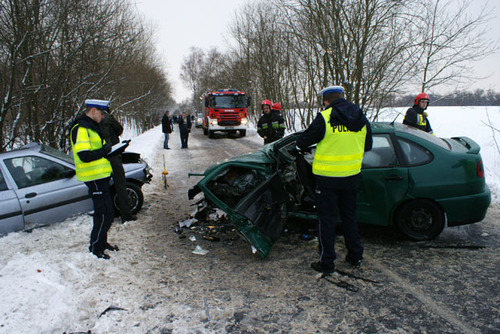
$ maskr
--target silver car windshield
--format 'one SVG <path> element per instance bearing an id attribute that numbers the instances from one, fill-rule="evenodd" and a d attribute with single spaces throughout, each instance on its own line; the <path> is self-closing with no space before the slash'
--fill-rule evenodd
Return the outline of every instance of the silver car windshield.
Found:
<path id="1" fill-rule="evenodd" d="M 74 160 L 72 156 L 72 155 L 67 154 L 49 146 L 43 145 L 42 146 L 41 152 L 50 156 L 60 159 L 69 163 L 74 164 Z"/>

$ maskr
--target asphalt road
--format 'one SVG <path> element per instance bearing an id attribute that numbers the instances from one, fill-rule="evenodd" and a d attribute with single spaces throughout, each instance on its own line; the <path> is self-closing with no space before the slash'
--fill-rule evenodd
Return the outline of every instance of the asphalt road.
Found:
<path id="1" fill-rule="evenodd" d="M 169 187 L 164 197 L 162 189 L 153 190 L 162 198 L 161 203 L 149 205 L 148 212 L 152 220 L 165 219 L 165 206 L 169 208 L 169 222 L 165 224 L 149 224 L 144 227 L 151 236 L 146 243 L 149 251 L 159 257 L 167 257 L 168 264 L 163 272 L 164 284 L 181 290 L 180 294 L 168 298 L 187 304 L 194 312 L 189 315 L 172 313 L 169 323 L 160 328 L 162 333 L 380 333 L 500 333 L 500 208 L 492 205 L 484 221 L 471 225 L 446 229 L 436 240 L 425 242 L 408 241 L 390 228 L 361 226 L 362 239 L 365 246 L 365 259 L 360 269 L 353 270 L 340 260 L 336 267 L 356 277 L 336 274 L 326 279 L 321 277 L 308 266 L 316 259 L 316 240 L 303 240 L 296 231 L 286 231 L 274 246 L 268 258 L 263 260 L 251 252 L 250 248 L 225 221 L 214 235 L 217 241 L 205 239 L 206 231 L 199 225 L 179 232 L 179 222 L 187 219 L 194 209 L 194 203 L 187 202 L 187 191 L 199 178 L 186 178 L 187 173 L 201 172 L 210 165 L 233 156 L 254 151 L 262 146 L 247 138 L 228 138 L 222 135 L 212 139 L 202 135 L 201 129 L 193 129 L 188 150 L 181 150 L 176 147 L 168 152 L 168 159 L 186 159 L 186 164 L 183 169 L 169 171 Z M 337 240 L 338 260 L 346 256 L 343 241 L 340 236 Z M 191 253 L 196 244 L 209 251 L 205 256 Z M 189 330 L 183 331 L 178 327 L 181 322 L 189 323 Z M 192 234 L 197 241 L 189 240 Z"/>

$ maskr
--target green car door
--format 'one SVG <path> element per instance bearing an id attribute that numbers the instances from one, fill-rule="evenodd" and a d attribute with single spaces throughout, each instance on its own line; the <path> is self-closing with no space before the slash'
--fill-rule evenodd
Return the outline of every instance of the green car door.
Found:
<path id="1" fill-rule="evenodd" d="M 359 222 L 364 223 L 387 226 L 391 224 L 392 211 L 399 202 L 405 198 L 408 191 L 408 168 L 400 166 L 393 143 L 389 134 L 373 134 L 373 149 L 365 153 L 362 168 L 360 182 L 358 186 L 357 217 Z"/>

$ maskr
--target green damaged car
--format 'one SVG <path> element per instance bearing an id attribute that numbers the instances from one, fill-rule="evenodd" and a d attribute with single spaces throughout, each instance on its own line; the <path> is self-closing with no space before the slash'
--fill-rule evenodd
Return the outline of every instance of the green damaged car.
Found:
<path id="1" fill-rule="evenodd" d="M 484 218 L 491 199 L 490 189 L 486 185 L 479 144 L 466 137 L 440 138 L 401 124 L 399 123 L 372 123 L 373 139 L 373 149 L 364 155 L 358 194 L 357 218 L 360 223 L 396 227 L 411 240 L 429 240 L 439 235 L 445 227 L 479 222 Z M 281 233 L 287 220 L 296 218 L 316 219 L 314 196 L 314 180 L 311 166 L 315 150 L 314 146 L 305 154 L 297 154 L 295 141 L 301 132 L 297 132 L 265 146 L 260 151 L 236 157 L 222 163 L 213 165 L 204 171 L 202 180 L 189 190 L 188 197 L 192 199 L 202 192 L 206 203 L 209 207 L 221 209 L 243 237 L 262 258 L 266 257 Z"/>

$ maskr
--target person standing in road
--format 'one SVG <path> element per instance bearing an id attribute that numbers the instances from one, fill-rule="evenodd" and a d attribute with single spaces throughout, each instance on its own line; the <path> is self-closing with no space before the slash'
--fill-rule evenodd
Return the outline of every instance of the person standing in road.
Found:
<path id="1" fill-rule="evenodd" d="M 274 139 L 273 141 L 280 139 L 284 137 L 286 127 L 285 124 L 284 118 L 282 117 L 281 110 L 281 104 L 277 102 L 276 102 L 272 104 L 271 108 L 271 112 L 273 120 L 273 128 L 275 127 L 276 129 Z M 277 121 L 277 126 L 276 124 Z"/>
<path id="2" fill-rule="evenodd" d="M 121 153 L 113 155 L 107 157 L 112 167 L 112 176 L 118 200 L 118 206 L 121 218 L 121 222 L 124 223 L 127 221 L 133 221 L 137 220 L 137 216 L 131 213 L 127 189 L 126 186 L 126 179 L 122 161 L 122 154 Z M 108 113 L 105 114 L 103 119 L 100 124 L 106 142 L 112 145 L 118 144 L 120 141 L 119 137 L 123 132 L 123 126 L 110 114 L 108 108 Z"/>
<path id="3" fill-rule="evenodd" d="M 430 124 L 426 110 L 429 104 L 430 99 L 428 94 L 424 93 L 419 93 L 415 98 L 413 106 L 407 110 L 405 117 L 403 121 L 403 124 L 417 128 L 428 133 L 433 134 L 433 131 Z"/>
<path id="4" fill-rule="evenodd" d="M 296 142 L 297 148 L 302 151 L 317 143 L 312 168 L 316 185 L 316 203 L 318 219 L 317 228 L 319 243 L 319 253 L 320 261 L 311 263 L 311 267 L 315 270 L 324 273 L 331 273 L 335 271 L 335 234 L 339 215 L 341 219 L 347 251 L 346 261 L 356 268 L 360 266 L 364 250 L 361 240 L 356 219 L 356 206 L 357 188 L 364 152 L 371 150 L 372 144 L 371 126 L 361 109 L 356 105 L 347 101 L 344 97 L 344 88 L 340 86 L 331 86 L 321 90 L 320 95 L 326 108 L 320 112 L 311 124 L 298 138 Z"/>
<path id="5" fill-rule="evenodd" d="M 163 116 L 162 119 L 162 131 L 164 134 L 164 143 L 163 145 L 164 149 L 170 149 L 168 145 L 170 133 L 174 132 L 172 119 L 170 117 L 170 113 L 168 109 Z"/>
<path id="6" fill-rule="evenodd" d="M 181 117 L 180 117 L 178 122 L 180 134 L 181 142 L 181 147 L 182 149 L 186 148 L 187 150 L 188 146 L 188 139 L 192 124 L 191 122 L 191 118 L 186 116 L 186 112 L 183 112 Z"/>
<path id="7" fill-rule="evenodd" d="M 264 144 L 270 143 L 280 138 L 284 135 L 284 121 L 280 114 L 271 112 L 272 102 L 269 100 L 262 100 L 261 106 L 263 114 L 260 118 L 257 124 L 257 131 L 260 136 L 264 139 Z"/>
<path id="8" fill-rule="evenodd" d="M 104 252 L 106 250 L 117 250 L 117 247 L 110 245 L 107 241 L 107 233 L 114 217 L 112 201 L 109 184 L 112 168 L 110 163 L 106 157 L 111 150 L 111 144 L 106 142 L 100 129 L 99 124 L 102 120 L 107 112 L 109 101 L 103 100 L 85 100 L 86 109 L 85 114 L 77 118 L 71 126 L 70 137 L 74 158 L 77 180 L 84 182 L 89 189 L 89 194 L 94 204 L 93 226 L 90 237 L 90 242 L 89 251 L 98 258 L 109 259 L 109 255 Z"/>

